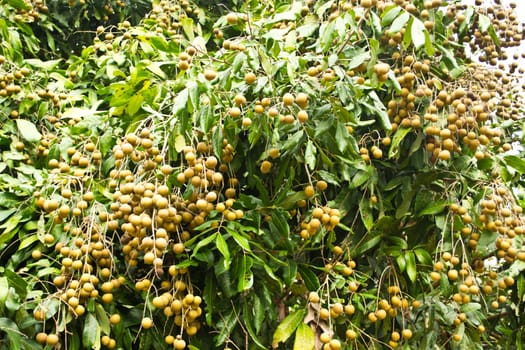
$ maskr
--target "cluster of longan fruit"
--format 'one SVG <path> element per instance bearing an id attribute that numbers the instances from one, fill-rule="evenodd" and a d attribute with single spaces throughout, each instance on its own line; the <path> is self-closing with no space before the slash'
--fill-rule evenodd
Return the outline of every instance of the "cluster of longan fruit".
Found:
<path id="1" fill-rule="evenodd" d="M 331 231 L 339 224 L 341 212 L 337 209 L 331 208 L 327 206 L 322 207 L 316 207 L 312 209 L 310 214 L 308 218 L 303 221 L 300 226 L 300 231 L 299 233 L 302 239 L 308 239 L 316 235 L 321 232 L 326 232 Z"/>
<path id="2" fill-rule="evenodd" d="M 507 263 L 511 263 L 517 259 L 525 262 L 525 251 L 516 246 L 515 242 L 515 238 L 521 236 L 525 231 L 525 221 L 523 215 L 523 208 L 516 203 L 510 190 L 501 185 L 494 185 L 492 189 L 480 203 L 481 214 L 479 218 L 485 230 L 498 233 L 496 240 L 496 257 L 499 259 L 504 259 Z"/>
<path id="3" fill-rule="evenodd" d="M 14 19 L 18 21 L 30 23 L 37 21 L 40 17 L 40 13 L 46 13 L 50 10 L 43 0 L 24 0 L 25 8 L 18 6 L 16 7 Z"/>
<path id="4" fill-rule="evenodd" d="M 387 113 L 391 119 L 393 132 L 399 127 L 418 129 L 422 127 L 423 119 L 420 114 L 418 101 L 424 101 L 432 95 L 432 79 L 426 79 L 430 70 L 431 61 L 427 59 L 423 60 L 418 60 L 412 55 L 401 56 L 400 52 L 395 52 L 392 57 L 401 67 L 394 67 L 393 70 L 401 87 L 398 97 L 389 101 L 387 105 Z M 423 80 L 425 84 L 420 83 Z M 387 69 L 383 68 L 383 71 Z"/>

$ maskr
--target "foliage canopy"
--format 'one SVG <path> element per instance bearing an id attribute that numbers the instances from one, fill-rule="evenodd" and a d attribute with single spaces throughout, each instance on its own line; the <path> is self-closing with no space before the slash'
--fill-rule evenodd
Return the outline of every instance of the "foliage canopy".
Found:
<path id="1" fill-rule="evenodd" d="M 523 201 L 523 109 L 518 64 L 506 56 L 523 40 L 523 29 L 513 9 L 497 2 L 470 6 L 453 1 L 230 1 L 217 5 L 207 1 L 84 1 L 54 2 L 7 0 L 0 2 L 0 151 L 0 349 L 64 348 L 69 349 L 268 349 L 437 349 L 522 348 L 524 337 L 525 263 Z"/>

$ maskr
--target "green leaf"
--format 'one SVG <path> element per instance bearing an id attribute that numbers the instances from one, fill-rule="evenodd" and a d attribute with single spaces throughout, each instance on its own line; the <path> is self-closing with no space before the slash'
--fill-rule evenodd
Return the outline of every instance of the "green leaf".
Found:
<path id="1" fill-rule="evenodd" d="M 408 21 L 410 17 L 409 13 L 403 10 L 401 14 L 394 20 L 389 30 L 390 34 L 394 34 L 398 32 L 405 26 Z"/>
<path id="2" fill-rule="evenodd" d="M 418 49 L 424 45 L 425 43 L 425 35 L 427 31 L 422 21 L 417 18 L 413 18 L 413 21 L 411 27 L 411 39 L 413 43 L 415 48 Z"/>
<path id="3" fill-rule="evenodd" d="M 1 304 L 5 304 L 5 302 L 9 294 L 9 283 L 7 277 L 3 276 L 1 277 L 0 278 L 0 302 Z"/>
<path id="4" fill-rule="evenodd" d="M 14 321 L 8 318 L 4 317 L 0 317 L 0 330 L 8 332 L 10 331 L 13 332 L 17 332 L 18 334 L 19 330 L 18 327 Z"/>
<path id="5" fill-rule="evenodd" d="M 428 205 L 427 207 L 426 207 L 418 213 L 417 212 L 417 216 L 432 215 L 438 214 L 442 212 L 449 204 L 450 206 L 450 202 L 446 200 L 439 200 L 437 201 L 431 201 Z"/>
<path id="6" fill-rule="evenodd" d="M 421 264 L 429 266 L 432 264 L 432 258 L 429 252 L 426 250 L 422 248 L 417 248 L 413 250 L 418 262 Z"/>
<path id="7" fill-rule="evenodd" d="M 193 23 L 193 19 L 190 17 L 184 17 L 180 19 L 180 20 L 184 32 L 189 41 L 192 41 L 194 38 Z"/>
<path id="8" fill-rule="evenodd" d="M 372 221 L 374 220 L 372 212 L 367 198 L 363 197 L 359 204 L 359 209 L 361 218 L 363 223 L 369 232 L 372 227 L 374 222 Z"/>
<path id="9" fill-rule="evenodd" d="M 370 239 L 368 234 L 363 237 L 358 244 L 356 244 L 353 248 L 352 246 L 351 255 L 354 256 L 359 256 L 378 245 L 381 241 L 383 239 L 383 235 L 380 233 L 374 233 L 376 234 L 372 237 Z"/>
<path id="10" fill-rule="evenodd" d="M 253 265 L 253 259 L 247 255 L 243 255 L 243 256 L 240 260 L 240 269 L 238 278 L 238 282 L 237 291 L 242 292 L 252 288 L 253 284 L 253 277 L 254 279 L 253 273 L 251 269 Z"/>
<path id="11" fill-rule="evenodd" d="M 193 258 L 201 248 L 209 244 L 215 240 L 216 240 L 216 236 L 220 235 L 220 233 L 216 233 L 216 234 L 211 235 L 199 241 L 193 249 L 193 252 L 191 257 Z"/>
<path id="12" fill-rule="evenodd" d="M 110 326 L 110 324 L 108 316 L 102 305 L 97 303 L 95 306 L 95 310 L 96 316 L 97 321 L 100 326 L 100 329 L 103 334 L 109 335 L 111 331 Z"/>
<path id="13" fill-rule="evenodd" d="M 4 273 L 7 278 L 10 287 L 14 288 L 14 289 L 19 296 L 24 300 L 27 294 L 28 284 L 23 278 L 13 271 L 11 269 L 7 268 Z"/>
<path id="14" fill-rule="evenodd" d="M 236 232 L 233 230 L 227 228 L 227 232 L 230 234 L 240 247 L 249 252 L 251 251 L 249 240 L 237 232 Z"/>
<path id="15" fill-rule="evenodd" d="M 33 123 L 27 120 L 23 119 L 16 119 L 16 123 L 19 131 L 22 138 L 29 142 L 35 142 L 40 140 L 42 136 L 41 134 Z"/>
<path id="16" fill-rule="evenodd" d="M 483 307 L 482 306 L 480 303 L 475 302 L 471 302 L 466 304 L 461 305 L 461 308 L 460 308 L 462 312 L 468 313 L 479 310 Z"/>
<path id="17" fill-rule="evenodd" d="M 383 27 L 388 25 L 392 23 L 397 17 L 400 12 L 401 12 L 402 8 L 398 6 L 392 6 L 381 14 L 381 24 Z"/>
<path id="18" fill-rule="evenodd" d="M 90 313 L 88 313 L 85 318 L 85 324 L 84 322 L 82 341 L 84 347 L 89 349 L 93 348 L 100 349 L 100 327 L 94 315 Z"/>
<path id="19" fill-rule="evenodd" d="M 10 208 L 12 209 L 0 210 L 0 222 L 4 221 L 7 218 L 17 210 L 16 208 Z"/>
<path id="20" fill-rule="evenodd" d="M 361 49 L 360 52 L 355 54 L 350 61 L 348 65 L 348 69 L 352 69 L 357 67 L 364 63 L 365 61 L 369 60 L 371 56 L 369 51 L 365 51 L 365 49 Z"/>
<path id="21" fill-rule="evenodd" d="M 480 13 L 478 14 L 479 30 L 482 32 L 487 32 L 490 26 L 491 26 L 491 22 L 490 18 Z"/>
<path id="22" fill-rule="evenodd" d="M 17 9 L 24 10 L 26 10 L 31 9 L 31 5 L 30 7 L 24 0 L 7 0 L 6 2 L 10 5 Z"/>
<path id="23" fill-rule="evenodd" d="M 315 347 L 315 335 L 313 331 L 310 326 L 305 323 L 301 323 L 298 327 L 296 331 L 294 345 L 293 350 L 313 350 Z"/>
<path id="24" fill-rule="evenodd" d="M 127 113 L 131 116 L 135 115 L 141 107 L 144 100 L 144 96 L 140 93 L 136 94 L 135 94 L 128 100 L 127 109 Z"/>
<path id="25" fill-rule="evenodd" d="M 317 276 L 312 270 L 310 266 L 305 264 L 299 264 L 298 266 L 298 270 L 301 277 L 305 284 L 306 288 L 310 291 L 316 291 L 320 288 L 320 284 L 319 280 Z"/>
<path id="26" fill-rule="evenodd" d="M 405 251 L 406 270 L 408 276 L 412 283 L 416 282 L 417 276 L 417 269 L 414 252 L 410 251 L 407 251 L 406 253 Z"/>
<path id="27" fill-rule="evenodd" d="M 406 269 L 406 262 L 405 258 L 403 254 L 401 254 L 397 256 L 396 261 L 397 264 L 400 272 L 403 273 Z"/>
<path id="28" fill-rule="evenodd" d="M 186 143 L 185 138 L 183 135 L 178 135 L 175 137 L 174 146 L 174 147 L 177 153 L 180 153 L 186 147 Z"/>
<path id="29" fill-rule="evenodd" d="M 230 254 L 228 246 L 225 240 L 221 234 L 217 232 L 216 237 L 216 244 L 217 248 L 222 255 L 223 255 L 224 259 L 225 268 L 228 269 L 231 262 Z"/>
<path id="30" fill-rule="evenodd" d="M 257 327 L 254 328 L 253 323 L 257 317 L 254 313 L 262 312 L 264 316 L 264 310 L 258 310 L 254 308 L 254 305 L 249 305 L 247 298 L 244 298 L 243 308 L 244 324 L 250 336 L 250 340 L 255 344 L 261 349 L 266 349 L 266 347 L 257 335 Z"/>
<path id="31" fill-rule="evenodd" d="M 517 156 L 510 155 L 504 157 L 504 160 L 506 164 L 516 170 L 521 174 L 525 174 L 525 160 Z"/>
<path id="32" fill-rule="evenodd" d="M 311 140 L 308 140 L 306 147 L 305 154 L 305 161 L 308 166 L 310 170 L 314 170 L 316 165 L 316 148 Z"/>
<path id="33" fill-rule="evenodd" d="M 188 92 L 188 88 L 186 88 L 179 92 L 179 93 L 175 98 L 175 100 L 173 108 L 173 114 L 176 115 L 180 115 L 180 113 L 186 110 L 186 108 L 188 101 L 189 96 Z"/>
<path id="34" fill-rule="evenodd" d="M 305 309 L 300 309 L 292 312 L 287 316 L 283 320 L 278 326 L 273 335 L 272 342 L 273 347 L 277 347 L 279 343 L 285 341 L 295 332 L 299 325 L 303 322 L 306 311 Z"/>

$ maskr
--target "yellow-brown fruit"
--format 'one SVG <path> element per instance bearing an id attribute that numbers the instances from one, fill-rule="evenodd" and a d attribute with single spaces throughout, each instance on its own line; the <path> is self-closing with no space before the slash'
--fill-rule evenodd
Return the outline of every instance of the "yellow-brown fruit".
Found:
<path id="1" fill-rule="evenodd" d="M 217 72 L 215 70 L 207 69 L 206 71 L 205 69 L 204 75 L 207 80 L 210 81 L 214 80 L 217 76 Z"/>
<path id="2" fill-rule="evenodd" d="M 412 338 L 413 334 L 411 330 L 409 329 L 403 329 L 402 331 L 402 335 L 403 339 L 410 340 Z"/>
<path id="3" fill-rule="evenodd" d="M 348 340 L 353 341 L 356 339 L 357 339 L 358 335 L 357 332 L 351 329 L 347 329 L 349 330 L 346 330 L 345 335 Z"/>
<path id="4" fill-rule="evenodd" d="M 50 346 L 54 346 L 58 344 L 59 342 L 59 338 L 57 334 L 48 334 L 46 340 L 46 344 Z"/>
<path id="5" fill-rule="evenodd" d="M 116 324 L 120 323 L 121 319 L 121 318 L 120 314 L 114 314 L 110 316 L 109 320 L 112 325 L 116 325 Z"/>
<path id="6" fill-rule="evenodd" d="M 41 344 L 45 344 L 47 339 L 47 334 L 43 332 L 41 332 L 37 334 L 35 338 L 38 343 Z"/>
<path id="7" fill-rule="evenodd" d="M 176 339 L 173 343 L 173 348 L 176 350 L 182 350 L 186 348 L 186 342 L 182 339 Z"/>
<path id="8" fill-rule="evenodd" d="M 305 195 L 309 198 L 313 197 L 315 194 L 315 190 L 313 186 L 309 185 L 305 187 L 304 191 Z"/>
<path id="9" fill-rule="evenodd" d="M 277 148 L 272 148 L 268 151 L 268 155 L 273 159 L 274 159 L 278 158 L 280 154 L 280 150 Z"/>
<path id="10" fill-rule="evenodd" d="M 400 340 L 401 338 L 401 336 L 399 332 L 395 331 L 393 331 L 391 335 L 391 340 L 396 341 L 396 342 Z"/>
<path id="11" fill-rule="evenodd" d="M 330 342 L 332 339 L 332 338 L 331 334 L 327 332 L 323 332 L 319 337 L 319 340 L 323 343 L 325 344 Z"/>
<path id="12" fill-rule="evenodd" d="M 247 74 L 246 72 L 244 79 L 246 83 L 250 85 L 255 83 L 257 79 L 257 78 L 256 74 L 252 72 L 248 72 Z"/>
<path id="13" fill-rule="evenodd" d="M 242 127 L 245 129 L 249 128 L 251 126 L 252 122 L 252 120 L 250 118 L 246 117 L 244 119 L 243 117 L 242 123 Z"/>
<path id="14" fill-rule="evenodd" d="M 308 95 L 304 93 L 298 93 L 295 101 L 301 108 L 305 108 L 308 104 Z"/>
<path id="15" fill-rule="evenodd" d="M 228 24 L 233 25 L 237 23 L 238 22 L 238 18 L 237 14 L 233 13 L 228 13 L 226 16 L 226 20 Z"/>
<path id="16" fill-rule="evenodd" d="M 360 5 L 364 8 L 371 8 L 373 5 L 373 1 L 371 0 L 360 0 Z"/>
<path id="17" fill-rule="evenodd" d="M 237 94 L 234 98 L 234 103 L 239 106 L 242 106 L 246 104 L 247 102 L 246 98 L 242 95 L 241 94 Z"/>
<path id="18" fill-rule="evenodd" d="M 266 160 L 262 162 L 260 168 L 261 173 L 266 174 L 267 174 L 271 171 L 272 165 L 272 163 L 270 161 Z"/>
<path id="19" fill-rule="evenodd" d="M 374 71 L 377 75 L 381 76 L 382 75 L 386 75 L 390 70 L 390 65 L 389 65 L 385 63 L 376 63 L 378 64 L 374 65 Z"/>
<path id="20" fill-rule="evenodd" d="M 148 317 L 144 317 L 141 322 L 141 326 L 145 329 L 150 329 L 153 325 L 153 321 L 152 319 Z"/>
<path id="21" fill-rule="evenodd" d="M 236 107 L 233 107 L 229 109 L 228 113 L 231 117 L 236 118 L 240 116 L 241 115 L 241 111 L 240 108 Z"/>
<path id="22" fill-rule="evenodd" d="M 282 100 L 283 104 L 289 106 L 293 104 L 295 99 L 294 100 L 294 96 L 290 93 L 285 93 L 282 98 Z"/>
<path id="23" fill-rule="evenodd" d="M 188 69 L 189 69 L 189 62 L 185 60 L 181 60 L 180 62 L 179 60 L 178 67 L 179 69 L 184 71 Z"/>
<path id="24" fill-rule="evenodd" d="M 320 191 L 324 191 L 326 190 L 328 186 L 327 182 L 323 180 L 319 180 L 316 184 L 316 188 Z"/>
<path id="25" fill-rule="evenodd" d="M 300 111 L 299 111 L 297 115 L 297 119 L 298 119 L 300 123 L 305 123 L 308 119 L 308 113 L 306 111 L 302 110 Z"/>

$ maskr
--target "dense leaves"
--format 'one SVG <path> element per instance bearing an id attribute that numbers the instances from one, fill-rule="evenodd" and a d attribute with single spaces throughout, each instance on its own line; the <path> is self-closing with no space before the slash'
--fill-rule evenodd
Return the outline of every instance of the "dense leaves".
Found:
<path id="1" fill-rule="evenodd" d="M 1 349 L 67 348 L 210 349 L 291 349 L 448 348 L 521 347 L 524 335 L 523 301 L 525 260 L 523 202 L 523 109 L 517 63 L 506 60 L 511 49 L 521 43 L 523 30 L 512 8 L 498 3 L 472 6 L 438 1 L 255 1 L 223 3 L 165 1 L 55 3 L 4 1 L 0 6 L 6 18 L 1 20 L 0 95 L 0 315 Z"/>

